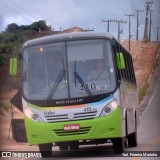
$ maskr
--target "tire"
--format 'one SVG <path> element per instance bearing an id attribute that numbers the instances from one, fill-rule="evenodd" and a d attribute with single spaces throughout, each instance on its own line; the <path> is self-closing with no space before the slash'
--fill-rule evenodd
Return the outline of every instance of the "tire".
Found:
<path id="1" fill-rule="evenodd" d="M 69 149 L 72 150 L 78 150 L 79 148 L 79 142 L 73 142 L 69 144 Z"/>
<path id="2" fill-rule="evenodd" d="M 124 138 L 114 138 L 113 140 L 112 138 L 113 147 L 113 151 L 117 154 L 122 154 L 120 153 L 124 152 L 125 148 L 125 143 Z"/>
<path id="3" fill-rule="evenodd" d="M 51 157 L 52 155 L 52 148 L 53 144 L 52 143 L 48 143 L 46 144 L 40 144 L 38 145 L 39 149 L 40 152 L 42 157 Z"/>
<path id="4" fill-rule="evenodd" d="M 128 142 L 128 146 L 131 147 L 137 147 L 137 131 L 136 118 L 135 119 L 135 132 L 130 134 L 127 136 Z"/>
<path id="5" fill-rule="evenodd" d="M 59 144 L 59 149 L 60 151 L 64 151 L 68 150 L 68 144 L 66 143 L 63 143 Z"/>

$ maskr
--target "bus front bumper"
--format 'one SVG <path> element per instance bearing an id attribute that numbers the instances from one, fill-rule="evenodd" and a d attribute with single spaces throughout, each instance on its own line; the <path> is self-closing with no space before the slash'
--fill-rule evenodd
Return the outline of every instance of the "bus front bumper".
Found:
<path id="1" fill-rule="evenodd" d="M 39 144 L 57 142 L 75 141 L 82 140 L 90 140 L 107 138 L 111 138 L 122 137 L 122 133 L 121 118 L 120 108 L 118 106 L 118 108 L 108 115 L 109 116 L 103 117 L 96 117 L 98 118 L 88 120 L 72 121 L 63 122 L 51 123 L 36 122 L 26 117 L 25 116 L 25 121 L 27 136 L 29 145 Z M 67 125 L 71 125 L 73 124 L 80 125 L 80 129 L 78 130 L 68 131 L 64 130 L 64 126 Z"/>

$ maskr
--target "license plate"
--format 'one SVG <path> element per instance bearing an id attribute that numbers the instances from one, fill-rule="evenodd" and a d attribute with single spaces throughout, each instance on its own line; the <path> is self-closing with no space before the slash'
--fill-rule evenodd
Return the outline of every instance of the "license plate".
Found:
<path id="1" fill-rule="evenodd" d="M 80 129 L 80 125 L 78 124 L 71 124 L 67 125 L 64 125 L 64 130 L 67 131 L 79 130 Z"/>

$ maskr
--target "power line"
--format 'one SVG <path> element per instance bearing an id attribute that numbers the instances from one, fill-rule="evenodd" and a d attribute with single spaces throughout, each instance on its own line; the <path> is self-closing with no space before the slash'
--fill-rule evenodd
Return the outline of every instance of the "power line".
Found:
<path id="1" fill-rule="evenodd" d="M 146 15 L 145 26 L 144 35 L 144 39 L 147 39 L 148 41 L 148 14 L 151 7 L 152 7 L 153 1 L 151 2 L 152 1 L 148 2 L 144 2 L 146 3 Z"/>
<path id="2" fill-rule="evenodd" d="M 25 12 L 33 18 L 39 21 L 39 19 L 26 10 L 19 5 L 14 2 L 11 0 L 10 0 L 12 3 L 13 4 L 17 7 L 24 11 Z M 46 27 L 42 22 L 41 24 L 45 27 Z M 22 16 L 20 17 L 22 17 L 26 19 L 26 17 Z M 29 21 L 32 23 L 32 21 L 28 20 Z M 12 10 L 14 10 L 13 8 Z M 18 12 L 17 11 L 17 13 L 18 13 Z M 28 19 L 28 18 L 27 17 L 27 19 Z"/>
<path id="3" fill-rule="evenodd" d="M 125 23 L 126 25 L 127 21 L 118 20 L 114 20 L 116 21 L 117 24 L 118 22 L 118 42 L 120 39 L 120 33 L 121 35 L 120 24 L 121 24 Z"/>
<path id="4" fill-rule="evenodd" d="M 151 31 L 152 21 L 152 17 L 151 13 L 152 15 L 152 10 L 148 10 L 150 11 L 150 21 L 149 25 L 150 23 L 149 28 L 149 41 L 151 41 Z"/>
<path id="5" fill-rule="evenodd" d="M 131 36 L 130 32 L 131 26 L 130 17 L 132 16 L 136 16 L 133 14 L 126 14 L 124 15 L 129 17 L 129 52 L 130 50 L 130 40 Z"/>
<path id="6" fill-rule="evenodd" d="M 39 19 L 26 10 L 16 3 L 11 0 L 9 1 L 13 3 L 11 4 L 13 4 L 17 7 L 24 11 L 33 18 L 37 20 L 39 20 Z"/>
<path id="7" fill-rule="evenodd" d="M 136 35 L 136 39 L 138 42 L 138 28 L 140 24 L 139 23 L 139 12 L 143 12 L 145 10 L 135 10 L 137 13 L 137 24 Z"/>
<path id="8" fill-rule="evenodd" d="M 83 29 L 86 31 L 94 31 L 94 26 L 92 30 L 91 28 Z"/>
<path id="9" fill-rule="evenodd" d="M 109 32 L 109 23 L 111 22 L 115 22 L 115 18 L 114 20 L 109 19 L 111 20 L 103 20 L 102 18 L 102 22 L 107 22 L 107 32 Z"/>
<path id="10" fill-rule="evenodd" d="M 11 17 L 5 15 L 4 17 L 8 19 L 14 23 L 16 22 L 17 24 L 22 25 L 24 25 L 19 22 L 15 20 L 17 19 L 12 19 Z M 2 14 L 1 11 L 0 13 Z"/>
<path id="11" fill-rule="evenodd" d="M 29 22 L 32 23 L 32 21 L 31 21 L 27 18 L 23 16 L 18 12 L 3 2 L 1 0 L 0 3 L 6 6 L 10 9 L 17 13 L 19 15 L 24 19 L 25 19 Z"/>

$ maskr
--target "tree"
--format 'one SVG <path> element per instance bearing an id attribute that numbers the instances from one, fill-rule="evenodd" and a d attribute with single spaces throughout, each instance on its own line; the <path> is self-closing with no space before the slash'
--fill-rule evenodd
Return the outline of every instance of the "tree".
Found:
<path id="1" fill-rule="evenodd" d="M 6 29 L 7 32 L 15 32 L 19 27 L 16 23 L 12 23 L 8 25 Z"/>
<path id="2" fill-rule="evenodd" d="M 30 29 L 37 31 L 42 30 L 40 31 L 45 31 L 49 29 L 49 27 L 47 26 L 45 21 L 44 20 L 40 20 L 40 21 L 32 23 L 30 26 Z"/>
<path id="3" fill-rule="evenodd" d="M 21 31 L 29 30 L 30 29 L 28 25 L 21 25 L 17 28 Z"/>

